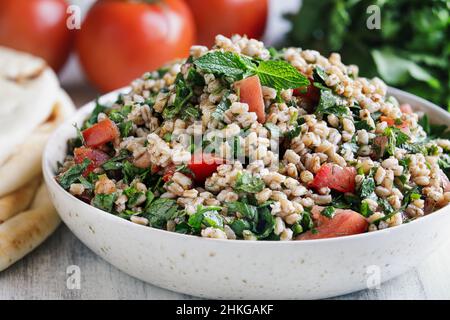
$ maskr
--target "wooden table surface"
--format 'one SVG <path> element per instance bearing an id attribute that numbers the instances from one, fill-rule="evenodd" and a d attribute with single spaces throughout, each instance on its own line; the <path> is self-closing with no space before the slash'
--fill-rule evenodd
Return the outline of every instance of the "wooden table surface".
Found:
<path id="1" fill-rule="evenodd" d="M 133 278 L 120 271 L 103 260 L 92 252 L 75 237 L 65 225 L 61 225 L 57 231 L 42 245 L 33 252 L 11 267 L 0 274 L 0 299 L 192 299 L 194 298 L 156 287 Z M 417 267 L 398 277 L 381 285 L 380 289 L 366 290 L 335 298 L 343 299 L 450 299 L 450 241 Z M 71 88 L 70 93 L 78 106 L 97 96 L 94 91 L 83 88 Z M 67 289 L 67 268 L 74 265 L 79 267 L 81 278 L 80 289 Z"/>

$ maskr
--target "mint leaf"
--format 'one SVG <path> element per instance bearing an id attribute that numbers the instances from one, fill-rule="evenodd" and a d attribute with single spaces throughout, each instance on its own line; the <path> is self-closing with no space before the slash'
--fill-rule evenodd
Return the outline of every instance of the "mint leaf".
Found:
<path id="1" fill-rule="evenodd" d="M 296 88 L 309 85 L 309 80 L 295 68 L 287 62 L 282 60 L 277 60 L 261 61 L 258 66 L 248 57 L 230 52 L 215 51 L 208 53 L 193 62 L 195 66 L 204 72 L 225 76 L 236 81 L 255 74 L 258 75 L 262 85 L 271 87 L 277 90 Z"/>
<path id="2" fill-rule="evenodd" d="M 204 72 L 230 77 L 234 80 L 240 80 L 248 69 L 255 67 L 251 63 L 249 59 L 244 59 L 240 56 L 234 53 L 230 52 L 215 51 L 206 54 L 194 61 L 194 65 L 198 68 Z"/>
<path id="3" fill-rule="evenodd" d="M 273 88 L 277 90 L 298 88 L 304 86 L 309 85 L 309 80 L 290 64 L 288 62 L 280 60 L 270 60 L 268 61 L 261 61 L 255 71 L 260 79 L 262 85 L 267 86 Z"/>

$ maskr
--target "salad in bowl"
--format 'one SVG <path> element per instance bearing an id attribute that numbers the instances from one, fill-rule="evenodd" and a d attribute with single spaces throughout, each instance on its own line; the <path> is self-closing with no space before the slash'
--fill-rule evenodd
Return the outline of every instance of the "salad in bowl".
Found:
<path id="1" fill-rule="evenodd" d="M 340 54 L 334 53 L 327 58 L 315 51 L 290 48 L 279 50 L 264 47 L 262 42 L 237 35 L 230 39 L 219 35 L 212 50 L 202 46 L 192 46 L 190 57 L 145 74 L 133 82 L 129 91 L 119 95 L 115 102 L 107 105 L 98 102 L 83 124 L 73 129 L 73 138 L 68 141 L 67 155 L 58 168 L 56 180 L 70 194 L 95 207 L 137 224 L 179 233 L 211 238 L 253 240 L 307 240 L 339 237 L 380 230 L 408 223 L 447 205 L 450 200 L 450 141 L 444 138 L 446 126 L 439 128 L 431 127 L 426 115 L 416 113 L 410 104 L 401 103 L 387 93 L 387 86 L 379 79 L 368 79 L 358 76 L 358 66 L 342 64 Z M 441 130 L 439 138 L 433 129 Z"/>

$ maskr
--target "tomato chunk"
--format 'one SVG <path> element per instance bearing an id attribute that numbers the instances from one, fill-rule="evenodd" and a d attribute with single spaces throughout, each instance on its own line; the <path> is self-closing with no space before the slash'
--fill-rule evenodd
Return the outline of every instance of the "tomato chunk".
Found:
<path id="1" fill-rule="evenodd" d="M 82 147 L 74 149 L 74 160 L 76 164 L 82 163 L 84 159 L 88 159 L 92 161 L 84 172 L 83 171 L 83 176 L 86 176 L 104 163 L 111 157 L 107 154 L 102 151 L 86 147 Z"/>
<path id="2" fill-rule="evenodd" d="M 210 154 L 203 153 L 199 153 L 193 155 L 190 162 L 188 164 L 189 169 L 191 170 L 194 176 L 194 180 L 198 183 L 202 183 L 216 171 L 219 165 L 223 163 L 223 160 L 214 156 Z"/>
<path id="3" fill-rule="evenodd" d="M 331 219 L 321 215 L 321 211 L 325 208 L 317 206 L 314 206 L 312 210 L 313 219 L 314 219 L 317 225 L 314 232 L 310 231 L 297 236 L 296 240 L 308 240 L 330 238 L 339 237 L 358 234 L 366 232 L 368 228 L 368 223 L 364 217 L 358 213 L 352 210 L 336 209 L 335 214 Z"/>
<path id="4" fill-rule="evenodd" d="M 408 126 L 407 122 L 403 121 L 399 124 L 396 124 L 396 120 L 386 116 L 380 116 L 380 121 L 385 122 L 386 122 L 388 126 L 394 126 L 400 129 L 403 129 L 408 127 Z"/>
<path id="5" fill-rule="evenodd" d="M 328 163 L 321 166 L 313 180 L 308 186 L 316 189 L 320 189 L 326 187 L 341 192 L 355 192 L 355 185 L 356 169 L 353 167 L 347 167 L 343 168 L 334 164 Z"/>
<path id="6" fill-rule="evenodd" d="M 81 132 L 85 141 L 85 145 L 89 147 L 98 147 L 119 137 L 120 133 L 115 123 L 108 118 L 107 118 L 88 128 Z"/>
<path id="7" fill-rule="evenodd" d="M 302 97 L 306 102 L 310 104 L 315 105 L 319 102 L 320 98 L 320 91 L 313 83 L 313 79 L 309 79 L 310 83 L 308 86 L 295 89 L 294 88 L 293 94 L 296 96 Z"/>
<path id="8" fill-rule="evenodd" d="M 249 108 L 249 112 L 255 112 L 257 115 L 258 122 L 263 123 L 265 122 L 265 109 L 263 97 L 261 84 L 258 76 L 256 75 L 246 78 L 235 83 L 236 90 L 239 90 L 240 101 L 248 104 Z"/>
<path id="9" fill-rule="evenodd" d="M 164 182 L 168 182 L 172 177 L 176 170 L 176 166 L 173 164 L 166 167 L 163 172 L 163 178 L 162 178 Z"/>

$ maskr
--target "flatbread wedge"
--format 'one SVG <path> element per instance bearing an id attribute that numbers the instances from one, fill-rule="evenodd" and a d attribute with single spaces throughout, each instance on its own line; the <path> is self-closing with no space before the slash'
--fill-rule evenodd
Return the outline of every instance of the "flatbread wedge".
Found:
<path id="1" fill-rule="evenodd" d="M 17 214 L 27 209 L 30 205 L 35 196 L 37 190 L 41 182 L 41 178 L 39 177 L 34 179 L 33 179 L 24 186 L 13 192 L 1 198 L 0 199 L 0 224 L 11 218 Z"/>
<path id="2" fill-rule="evenodd" d="M 0 271 L 4 270 L 33 250 L 43 242 L 50 235 L 54 232 L 60 223 L 60 219 L 50 200 L 46 187 L 42 184 L 39 189 L 33 202 L 30 209 L 17 215 L 0 225 Z"/>
<path id="3" fill-rule="evenodd" d="M 15 151 L 17 146 L 24 142 L 35 129 L 48 118 L 52 111 L 53 106 L 57 99 L 60 88 L 56 74 L 49 68 L 48 68 L 43 60 L 28 54 L 0 46 L 0 151 L 0 165 L 6 161 Z"/>
<path id="4" fill-rule="evenodd" d="M 16 148 L 16 152 L 13 153 L 4 164 L 0 166 L 0 198 L 27 184 L 33 178 L 40 174 L 41 170 L 41 164 L 42 154 L 49 136 L 56 127 L 69 115 L 73 112 L 74 107 L 70 100 L 61 93 L 62 102 L 56 103 L 52 113 L 48 121 L 42 124 L 30 134 L 26 141 Z"/>

